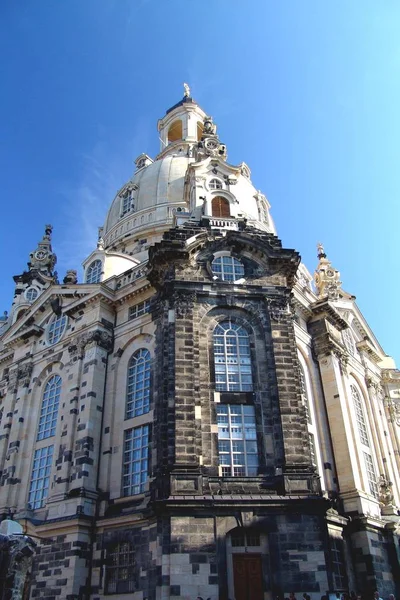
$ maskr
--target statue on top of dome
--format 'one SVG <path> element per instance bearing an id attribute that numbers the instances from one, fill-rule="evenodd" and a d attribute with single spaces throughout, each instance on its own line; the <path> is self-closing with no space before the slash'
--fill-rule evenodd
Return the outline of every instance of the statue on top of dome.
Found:
<path id="1" fill-rule="evenodd" d="M 185 97 L 189 98 L 191 95 L 190 88 L 188 84 L 187 83 L 183 83 L 184 89 L 184 97 Z"/>

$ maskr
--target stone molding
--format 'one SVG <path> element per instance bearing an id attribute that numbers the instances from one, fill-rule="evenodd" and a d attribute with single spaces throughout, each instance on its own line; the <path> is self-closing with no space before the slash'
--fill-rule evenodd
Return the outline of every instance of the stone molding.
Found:
<path id="1" fill-rule="evenodd" d="M 81 354 L 87 346 L 96 345 L 102 348 L 108 352 L 112 351 L 113 343 L 113 335 L 109 331 L 99 330 L 92 331 L 72 339 L 70 344 L 67 349 L 72 356 L 78 352 Z"/>

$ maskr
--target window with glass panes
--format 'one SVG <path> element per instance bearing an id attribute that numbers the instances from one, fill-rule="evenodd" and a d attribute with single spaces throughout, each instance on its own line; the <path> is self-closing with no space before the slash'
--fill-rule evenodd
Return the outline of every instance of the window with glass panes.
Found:
<path id="1" fill-rule="evenodd" d="M 28 498 L 28 502 L 32 510 L 33 509 L 44 507 L 48 493 L 52 463 L 53 453 L 53 446 L 49 446 L 36 450 L 34 454 L 32 471 Z"/>
<path id="2" fill-rule="evenodd" d="M 150 300 L 146 300 L 136 305 L 129 308 L 129 312 L 128 319 L 131 320 L 135 319 L 144 314 L 149 312 L 150 306 Z"/>
<path id="3" fill-rule="evenodd" d="M 366 446 L 369 446 L 369 442 L 367 430 L 362 403 L 361 397 L 358 391 L 354 385 L 351 385 L 350 388 L 355 410 L 358 429 L 361 442 Z"/>
<path id="4" fill-rule="evenodd" d="M 151 359 L 150 352 L 146 349 L 140 349 L 134 353 L 130 361 L 128 369 L 127 387 L 126 414 L 127 419 L 144 414 L 149 411 L 150 403 L 150 365 Z"/>
<path id="5" fill-rule="evenodd" d="M 107 552 L 107 562 L 106 577 L 105 592 L 108 594 L 120 594 L 135 592 L 135 579 L 134 575 L 135 555 L 133 545 L 128 542 L 119 542 L 111 546 Z"/>
<path id="6" fill-rule="evenodd" d="M 86 272 L 86 283 L 92 284 L 100 282 L 102 270 L 102 262 L 99 260 L 94 260 L 89 266 Z"/>
<path id="7" fill-rule="evenodd" d="M 308 423 L 312 424 L 312 421 L 310 409 L 310 405 L 305 375 L 304 369 L 300 361 L 299 364 L 300 380 L 301 392 L 304 399 L 307 419 Z"/>
<path id="8" fill-rule="evenodd" d="M 344 543 L 342 539 L 331 537 L 330 540 L 330 553 L 332 564 L 333 575 L 334 581 L 334 589 L 347 589 L 347 581 L 345 565 L 344 558 L 343 545 Z"/>
<path id="9" fill-rule="evenodd" d="M 215 373 L 216 391 L 252 391 L 253 387 L 252 382 L 252 374 L 249 335 L 245 328 L 231 320 L 222 321 L 214 330 L 213 339 Z"/>
<path id="10" fill-rule="evenodd" d="M 55 435 L 61 389 L 62 381 L 60 376 L 54 375 L 49 380 L 46 385 L 43 395 L 40 417 L 39 418 L 39 425 L 37 439 L 41 440 Z"/>
<path id="11" fill-rule="evenodd" d="M 148 461 L 149 429 L 148 425 L 137 427 L 125 431 L 124 440 L 123 487 L 123 495 L 128 496 L 144 492 L 148 476 Z"/>
<path id="12" fill-rule="evenodd" d="M 349 353 L 354 356 L 356 351 L 356 348 L 354 340 L 353 335 L 350 329 L 347 329 L 343 330 L 342 335 L 343 341 Z"/>
<path id="13" fill-rule="evenodd" d="M 372 458 L 370 454 L 364 451 L 364 459 L 366 468 L 367 476 L 370 492 L 375 498 L 378 498 L 379 493 L 376 474 Z"/>
<path id="14" fill-rule="evenodd" d="M 222 182 L 219 180 L 214 178 L 212 179 L 211 179 L 209 183 L 209 187 L 211 190 L 222 189 Z"/>
<path id="15" fill-rule="evenodd" d="M 212 271 L 218 278 L 224 281 L 228 281 L 233 282 L 244 277 L 244 267 L 242 263 L 236 258 L 232 256 L 227 255 L 217 257 L 213 260 L 211 265 Z"/>
<path id="16" fill-rule="evenodd" d="M 230 405 L 216 404 L 218 431 L 219 463 L 222 469 L 222 476 L 256 476 L 258 472 L 258 455 L 256 429 L 255 412 L 254 406 L 250 405 Z"/>
<path id="17" fill-rule="evenodd" d="M 47 340 L 50 345 L 56 344 L 61 338 L 64 333 L 67 323 L 67 317 L 64 315 L 62 315 L 57 317 L 49 324 L 47 334 Z"/>

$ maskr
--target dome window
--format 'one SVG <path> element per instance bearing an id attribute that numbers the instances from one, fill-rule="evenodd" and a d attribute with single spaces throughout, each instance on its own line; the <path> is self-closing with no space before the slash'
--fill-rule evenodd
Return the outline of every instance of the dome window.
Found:
<path id="1" fill-rule="evenodd" d="M 212 216 L 220 218 L 230 217 L 230 209 L 229 202 L 227 199 L 220 196 L 217 196 L 212 199 Z"/>
<path id="2" fill-rule="evenodd" d="M 244 277 L 244 267 L 240 260 L 232 256 L 228 255 L 223 255 L 225 256 L 220 256 L 214 259 L 211 266 L 213 274 L 218 278 L 224 281 L 234 282 Z"/>
<path id="3" fill-rule="evenodd" d="M 183 138 L 183 133 L 182 122 L 181 120 L 177 120 L 171 125 L 168 131 L 168 144 L 170 144 Z"/>
<path id="4" fill-rule="evenodd" d="M 130 211 L 134 209 L 134 203 L 133 205 L 134 198 L 132 198 L 131 193 L 132 192 L 128 192 L 122 199 L 121 208 L 121 217 L 130 212 Z"/>
<path id="5" fill-rule="evenodd" d="M 222 183 L 220 180 L 213 178 L 215 179 L 211 179 L 209 183 L 209 189 L 212 190 L 218 190 L 223 188 Z"/>
<path id="6" fill-rule="evenodd" d="M 92 284 L 95 283 L 99 283 L 100 281 L 102 270 L 102 264 L 101 260 L 94 260 L 89 266 L 86 273 L 86 283 Z"/>
<path id="7" fill-rule="evenodd" d="M 62 316 L 55 317 L 50 323 L 48 327 L 47 334 L 47 341 L 49 345 L 53 345 L 57 343 L 61 339 L 64 334 L 67 324 L 67 317 L 64 315 L 60 315 Z"/>
<path id="8" fill-rule="evenodd" d="M 29 302 L 33 302 L 38 296 L 38 292 L 39 293 L 37 289 L 33 287 L 29 287 L 25 292 L 25 297 Z"/>

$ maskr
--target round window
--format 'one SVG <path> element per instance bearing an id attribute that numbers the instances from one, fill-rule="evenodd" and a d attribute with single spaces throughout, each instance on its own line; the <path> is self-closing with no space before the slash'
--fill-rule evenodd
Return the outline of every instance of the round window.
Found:
<path id="1" fill-rule="evenodd" d="M 39 293 L 37 289 L 33 287 L 29 287 L 25 292 L 25 297 L 29 302 L 33 302 L 38 296 Z"/>
<path id="2" fill-rule="evenodd" d="M 57 316 L 49 323 L 47 331 L 47 340 L 50 345 L 56 344 L 62 337 L 65 331 L 67 324 L 67 317 L 64 315 L 58 317 Z"/>

